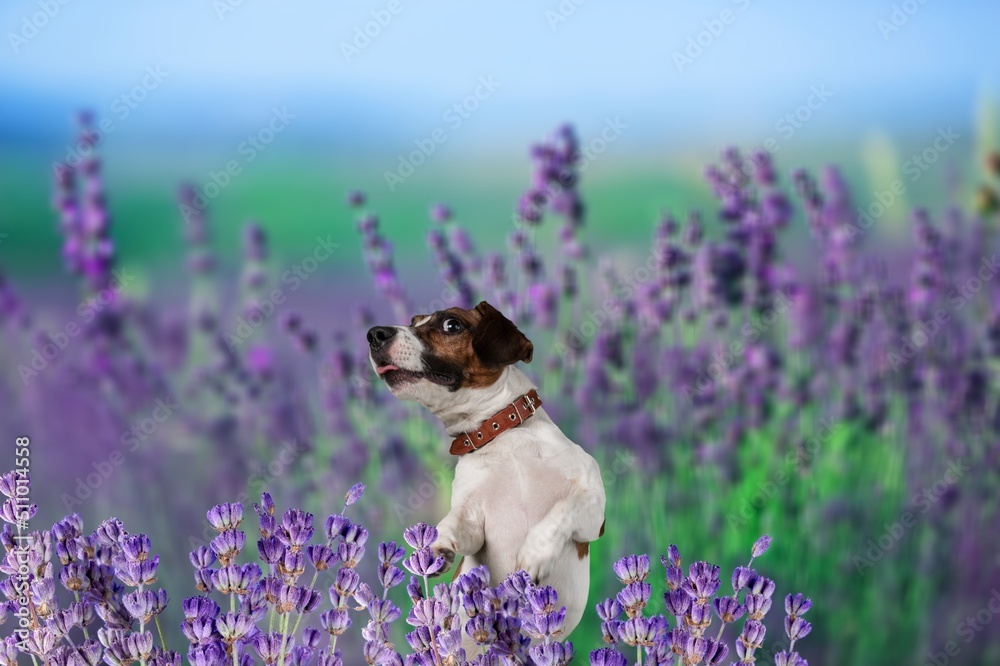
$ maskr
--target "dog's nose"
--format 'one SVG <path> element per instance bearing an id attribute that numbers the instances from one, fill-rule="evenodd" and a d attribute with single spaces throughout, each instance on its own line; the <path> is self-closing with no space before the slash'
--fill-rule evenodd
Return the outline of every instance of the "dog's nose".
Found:
<path id="1" fill-rule="evenodd" d="M 377 350 L 383 347 L 396 333 L 397 328 L 388 326 L 377 326 L 370 329 L 367 334 L 367 339 L 372 350 Z"/>

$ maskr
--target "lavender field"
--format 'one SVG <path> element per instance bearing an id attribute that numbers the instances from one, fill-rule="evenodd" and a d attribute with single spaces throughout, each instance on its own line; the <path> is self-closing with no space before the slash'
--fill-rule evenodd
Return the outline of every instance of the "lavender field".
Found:
<path id="1" fill-rule="evenodd" d="M 994 34 L 1000 5 L 845 1 L 836 5 L 728 0 L 711 3 L 410 3 L 374 0 L 344 5 L 181 0 L 168 5 L 18 0 L 0 13 L 0 275 L 0 666 L 287 666 L 580 664 L 626 666 L 902 664 L 956 666 L 1000 663 L 1000 126 Z M 603 535 L 590 544 L 590 594 L 584 617 L 574 630 L 556 591 L 519 570 L 498 581 L 483 566 L 451 572 L 435 549 L 457 465 L 442 424 L 418 405 L 395 398 L 371 365 L 367 330 L 450 307 L 473 308 L 483 300 L 505 314 L 534 344 L 526 372 L 554 422 L 599 463 L 607 501 Z"/>
<path id="2" fill-rule="evenodd" d="M 961 645 L 953 663 L 984 663 L 999 647 L 985 617 L 997 586 L 996 443 L 1000 406 L 993 375 L 1000 331 L 995 255 L 996 196 L 988 186 L 974 202 L 955 201 L 940 220 L 914 209 L 907 247 L 876 247 L 838 170 L 783 172 L 767 152 L 727 150 L 703 175 L 717 206 L 650 221 L 649 256 L 633 264 L 614 263 L 587 242 L 582 152 L 572 127 L 564 125 L 530 151 L 530 177 L 514 209 L 506 248 L 481 252 L 475 234 L 443 203 L 429 209 L 424 226 L 433 266 L 422 279 L 442 285 L 437 300 L 415 304 L 394 265 L 394 248 L 362 191 L 347 192 L 338 224 L 353 224 L 372 282 L 333 323 L 281 305 L 336 247 L 322 238 L 289 270 L 270 264 L 268 235 L 252 222 L 244 228 L 240 275 L 219 273 L 211 216 L 190 186 L 178 190 L 178 225 L 189 251 L 176 268 L 189 296 L 168 306 L 132 295 L 114 240 L 115 231 L 98 153 L 54 171 L 53 202 L 66 270 L 75 277 L 79 306 L 54 312 L 21 301 L 16 280 L 3 281 L 5 437 L 30 435 L 32 520 L 18 526 L 17 476 L 5 477 L 6 625 L 17 623 L 15 535 L 33 533 L 30 593 L 34 634 L 19 650 L 39 663 L 105 660 L 109 663 L 240 660 L 339 663 L 335 645 L 347 663 L 391 663 L 411 651 L 405 663 L 449 663 L 461 657 L 461 633 L 422 613 L 455 613 L 452 603 L 479 604 L 485 662 L 526 653 L 519 635 L 546 639 L 535 663 L 564 663 L 554 605 L 535 600 L 523 581 L 512 580 L 477 602 L 484 581 L 473 572 L 431 596 L 427 578 L 441 565 L 421 554 L 430 541 L 407 526 L 442 515 L 453 468 L 432 418 L 390 396 L 373 376 L 361 338 L 378 315 L 405 322 L 409 314 L 488 300 L 512 316 L 542 351 L 528 367 L 558 424 L 600 460 L 608 493 L 607 534 L 594 545 L 593 603 L 608 597 L 571 637 L 578 655 L 609 642 L 631 661 L 644 651 L 646 663 L 726 663 L 730 660 L 794 663 L 798 656 L 778 655 L 806 625 L 782 624 L 781 605 L 768 615 L 773 594 L 812 596 L 814 630 L 801 655 L 814 663 L 916 660 Z M 720 587 L 718 568 L 682 564 L 674 546 L 735 568 L 761 534 L 768 534 L 759 573 L 733 574 L 734 595 L 708 602 Z M 812 242 L 788 248 L 783 238 L 795 227 L 808 229 Z M 326 545 L 305 546 L 326 515 Z M 260 530 L 242 525 L 253 506 L 260 515 Z M 593 656 L 594 663 L 623 663 L 617 652 Z M 305 511 L 268 509 L 271 496 Z M 81 143 L 94 135 L 88 116 L 81 116 Z M 794 621 L 798 602 L 789 596 L 785 610 Z M 227 595 L 239 612 L 220 613 Z M 44 459 L 55 442 L 63 460 Z M 17 659 L 13 635 L 5 659 Z M 1000 157 L 983 165 L 997 175 Z"/>

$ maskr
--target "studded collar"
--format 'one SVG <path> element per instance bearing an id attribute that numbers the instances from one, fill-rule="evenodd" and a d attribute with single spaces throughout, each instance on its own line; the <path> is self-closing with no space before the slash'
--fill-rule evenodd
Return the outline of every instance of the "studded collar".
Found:
<path id="1" fill-rule="evenodd" d="M 449 450 L 452 455 L 461 456 L 475 451 L 486 445 L 507 430 L 518 426 L 533 415 L 542 402 L 534 388 L 527 393 L 520 396 L 502 410 L 483 422 L 478 429 L 461 433 L 453 441 Z"/>

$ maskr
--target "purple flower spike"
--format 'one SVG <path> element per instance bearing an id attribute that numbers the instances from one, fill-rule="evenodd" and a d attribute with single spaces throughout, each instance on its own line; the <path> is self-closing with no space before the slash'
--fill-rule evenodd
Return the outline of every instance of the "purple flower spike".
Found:
<path id="1" fill-rule="evenodd" d="M 666 582 L 669 590 L 674 590 L 680 588 L 683 584 L 685 580 L 682 569 L 678 566 L 671 565 L 667 567 L 666 576 Z"/>
<path id="2" fill-rule="evenodd" d="M 629 618 L 633 618 L 640 614 L 642 610 L 647 604 L 652 592 L 652 587 L 649 583 L 637 582 L 629 583 L 617 596 L 617 600 Z"/>
<path id="3" fill-rule="evenodd" d="M 676 617 L 684 616 L 690 608 L 692 603 L 692 597 L 683 589 L 675 589 L 664 594 L 667 613 Z"/>
<path id="4" fill-rule="evenodd" d="M 210 619 L 214 619 L 220 611 L 218 604 L 211 598 L 203 596 L 185 598 L 181 606 L 185 619 L 193 619 L 199 617 Z"/>
<path id="5" fill-rule="evenodd" d="M 319 652 L 317 666 L 343 666 L 343 660 L 341 652 L 339 650 L 331 652 L 328 648 Z"/>
<path id="6" fill-rule="evenodd" d="M 601 623 L 603 642 L 610 644 L 618 644 L 621 640 L 621 627 L 623 622 L 616 620 L 612 620 Z"/>
<path id="7" fill-rule="evenodd" d="M 343 538 L 343 531 L 352 523 L 345 516 L 338 514 L 328 516 L 326 523 L 326 535 L 329 541 L 335 540 Z"/>
<path id="8" fill-rule="evenodd" d="M 438 203 L 433 206 L 430 211 L 430 218 L 435 222 L 442 224 L 448 222 L 452 216 L 452 211 L 447 205 Z"/>
<path id="9" fill-rule="evenodd" d="M 191 666 L 225 666 L 225 653 L 221 643 L 209 643 L 209 644 L 192 648 L 187 655 Z M 274 662 L 277 658 L 276 654 Z M 274 663 L 273 661 L 267 663 Z"/>
<path id="10" fill-rule="evenodd" d="M 707 639 L 699 637 L 690 636 L 683 647 L 683 663 L 690 664 L 698 664 L 704 659 L 709 647 L 709 643 Z"/>
<path id="11" fill-rule="evenodd" d="M 707 648 L 704 657 L 706 666 L 716 666 L 721 663 L 728 656 L 729 650 L 728 646 L 724 642 L 709 639 Z"/>
<path id="12" fill-rule="evenodd" d="M 321 625 L 323 629 L 333 636 L 338 636 L 343 634 L 351 625 L 351 620 L 346 609 L 335 609 L 324 612 L 320 617 Z"/>
<path id="13" fill-rule="evenodd" d="M 419 627 L 434 627 L 439 626 L 449 614 L 448 608 L 440 601 L 436 599 L 426 599 L 415 602 L 406 620 L 406 622 L 412 626 Z"/>
<path id="14" fill-rule="evenodd" d="M 222 565 L 227 565 L 233 562 L 239 555 L 245 544 L 246 536 L 244 532 L 237 530 L 229 530 L 221 533 L 211 541 L 210 546 Z"/>
<path id="15" fill-rule="evenodd" d="M 109 546 L 116 546 L 120 538 L 124 533 L 123 524 L 118 518 L 109 518 L 101 523 L 95 531 L 95 534 L 102 545 Z"/>
<path id="16" fill-rule="evenodd" d="M 357 208 L 364 205 L 366 201 L 366 197 L 365 193 L 359 190 L 353 190 L 348 193 L 346 199 L 347 205 L 352 208 Z"/>
<path id="17" fill-rule="evenodd" d="M 237 529 L 241 523 L 243 518 L 243 506 L 239 503 L 228 503 L 214 506 L 206 513 L 208 521 L 216 531 L 222 532 Z"/>
<path id="18" fill-rule="evenodd" d="M 812 601 L 801 594 L 797 592 L 794 596 L 790 594 L 786 596 L 785 603 L 785 611 L 787 615 L 795 617 L 805 614 L 812 606 Z"/>
<path id="19" fill-rule="evenodd" d="M 389 542 L 384 542 L 379 545 L 378 552 L 379 561 L 388 564 L 394 564 L 400 561 L 405 555 L 405 551 L 402 547 L 397 545 L 393 540 Z"/>
<path id="20" fill-rule="evenodd" d="M 168 602 L 168 598 L 165 590 L 154 591 L 152 590 L 145 590 L 141 592 L 138 591 L 127 594 L 122 597 L 123 604 L 132 616 L 144 622 L 149 622 L 154 615 L 157 615 L 164 610 Z"/>
<path id="21" fill-rule="evenodd" d="M 261 560 L 270 565 L 275 565 L 283 560 L 285 552 L 285 547 L 276 537 L 272 536 L 258 540 L 258 550 Z"/>
<path id="22" fill-rule="evenodd" d="M 159 560 L 159 556 L 155 556 L 151 559 L 140 561 L 128 561 L 123 557 L 115 557 L 113 562 L 116 576 L 126 585 L 130 587 L 135 587 L 141 585 L 150 585 L 156 582 L 156 572 Z"/>
<path id="23" fill-rule="evenodd" d="M 119 543 L 123 557 L 132 562 L 139 562 L 147 559 L 151 550 L 151 543 L 148 537 L 144 534 L 138 534 L 134 535 L 124 535 L 120 538 Z"/>
<path id="24" fill-rule="evenodd" d="M 768 549 L 771 543 L 772 539 L 769 535 L 763 535 L 755 542 L 752 548 L 752 556 L 755 558 L 764 554 Z"/>
<path id="25" fill-rule="evenodd" d="M 466 658 L 466 654 L 462 646 L 463 640 L 461 630 L 443 631 L 438 635 L 437 640 L 438 651 L 442 659 L 446 663 L 460 663 L 464 662 Z M 426 653 L 429 660 L 429 666 L 433 664 L 433 655 L 429 654 L 430 646 L 428 640 L 427 650 L 420 650 Z M 419 633 L 427 628 L 418 628 L 417 632 L 412 633 Z"/>
<path id="26" fill-rule="evenodd" d="M 637 581 L 644 581 L 649 574 L 650 566 L 650 561 L 648 555 L 629 555 L 618 560 L 614 565 L 614 572 L 624 586 Z"/>
<path id="27" fill-rule="evenodd" d="M 785 617 L 785 630 L 787 635 L 792 641 L 796 641 L 808 635 L 811 631 L 812 626 L 809 622 L 800 617 L 793 619 L 790 617 Z"/>
<path id="28" fill-rule="evenodd" d="M 800 657 L 800 655 L 796 652 L 789 653 L 785 651 L 782 651 L 775 655 L 775 666 L 808 666 L 808 662 Z"/>
<path id="29" fill-rule="evenodd" d="M 256 635 L 253 641 L 254 648 L 260 658 L 267 664 L 273 664 L 277 662 L 281 648 L 284 639 L 281 633 L 275 632 L 271 633 L 261 633 Z M 289 636 L 287 647 L 290 647 L 294 641 L 294 637 Z"/>
<path id="30" fill-rule="evenodd" d="M 416 576 L 412 576 L 410 581 L 407 586 L 407 594 L 413 604 L 420 600 L 424 599 L 424 591 L 420 581 Z"/>
<path id="31" fill-rule="evenodd" d="M 616 599 L 606 599 L 596 605 L 597 614 L 602 621 L 608 621 L 618 619 L 622 612 L 622 607 Z"/>
<path id="32" fill-rule="evenodd" d="M 267 514 L 260 515 L 259 526 L 259 533 L 264 538 L 268 538 L 273 536 L 277 530 L 278 526 L 277 518 L 275 516 Z"/>
<path id="33" fill-rule="evenodd" d="M 766 577 L 757 575 L 752 579 L 749 585 L 749 590 L 755 594 L 760 594 L 768 598 L 771 597 L 775 589 L 775 585 L 774 581 Z"/>
<path id="34" fill-rule="evenodd" d="M 293 611 L 298 606 L 304 589 L 293 585 L 282 585 L 278 593 L 275 605 L 275 610 L 281 614 Z"/>
<path id="35" fill-rule="evenodd" d="M 0 476 L 0 493 L 9 498 L 12 498 L 16 496 L 16 478 L 17 474 L 14 470 Z"/>
<path id="36" fill-rule="evenodd" d="M 747 587 L 751 580 L 756 577 L 756 572 L 748 567 L 738 566 L 734 571 L 732 577 L 732 585 L 735 594 Z"/>
<path id="37" fill-rule="evenodd" d="M 311 612 L 318 608 L 322 600 L 322 596 L 317 590 L 310 588 L 302 588 L 296 608 L 298 612 L 303 614 Z"/>
<path id="38" fill-rule="evenodd" d="M 197 549 L 189 553 L 189 558 L 193 567 L 197 569 L 203 569 L 211 566 L 216 562 L 216 557 L 213 551 L 204 546 L 199 546 Z"/>
<path id="39" fill-rule="evenodd" d="M 739 637 L 738 644 L 743 646 L 746 650 L 754 650 L 760 648 L 763 643 L 766 632 L 764 625 L 757 621 L 752 620 L 748 620 L 744 626 L 744 628 Z M 739 658 L 743 659 L 745 655 L 741 654 Z"/>
<path id="40" fill-rule="evenodd" d="M 228 612 L 216 620 L 216 628 L 225 643 L 231 644 L 247 636 L 255 628 L 251 618 L 239 613 Z"/>
<path id="41" fill-rule="evenodd" d="M 362 547 L 366 544 L 368 537 L 368 530 L 359 524 L 353 523 L 344 528 L 342 535 L 345 542 L 354 543 Z"/>
<path id="42" fill-rule="evenodd" d="M 563 666 L 569 664 L 572 660 L 574 656 L 574 651 L 572 643 L 567 642 L 563 643 L 551 643 L 536 645 L 529 649 L 529 654 L 537 666 Z"/>
<path id="43" fill-rule="evenodd" d="M 390 589 L 400 584 L 405 578 L 404 572 L 396 566 L 380 563 L 379 566 L 379 579 L 384 589 Z"/>
<path id="44" fill-rule="evenodd" d="M 747 611 L 747 607 L 739 603 L 735 597 L 721 597 L 713 599 L 713 607 L 718 617 L 725 623 L 731 623 L 740 619 Z"/>
<path id="45" fill-rule="evenodd" d="M 590 652 L 590 666 L 628 666 L 628 662 L 627 658 L 615 649 L 606 647 Z"/>
<path id="46" fill-rule="evenodd" d="M 404 538 L 407 544 L 416 549 L 428 548 L 438 539 L 438 532 L 436 528 L 425 523 L 419 523 L 407 528 L 404 532 Z"/>
<path id="47" fill-rule="evenodd" d="M 306 554 L 313 566 L 318 571 L 323 571 L 332 567 L 337 560 L 336 555 L 332 549 L 325 545 L 311 545 L 306 548 Z"/>
<path id="48" fill-rule="evenodd" d="M 493 620 L 485 615 L 478 615 L 469 620 L 465 626 L 465 632 L 471 638 L 480 646 L 493 644 L 497 639 L 497 635 Z"/>
<path id="49" fill-rule="evenodd" d="M 313 520 L 313 514 L 294 509 L 285 512 L 281 525 L 275 534 L 281 542 L 288 547 L 297 550 L 305 546 L 314 535 Z"/>
<path id="50" fill-rule="evenodd" d="M 621 627 L 621 640 L 632 647 L 638 646 L 649 647 L 653 645 L 656 636 L 657 624 L 652 618 L 640 616 L 626 620 Z"/>
<path id="51" fill-rule="evenodd" d="M 77 563 L 72 563 L 67 565 L 60 571 L 59 578 L 62 585 L 68 590 L 74 592 L 86 591 L 89 587 L 90 583 L 87 573 L 87 568 L 83 564 Z"/>
<path id="52" fill-rule="evenodd" d="M 275 513 L 275 505 L 272 496 L 267 492 L 263 492 L 261 495 L 261 503 L 253 505 L 255 510 L 259 516 L 273 516 Z"/>
<path id="53" fill-rule="evenodd" d="M 282 559 L 278 564 L 278 571 L 287 579 L 292 581 L 296 579 L 304 573 L 306 564 L 306 559 L 305 554 L 300 551 L 290 550 L 286 550 Z"/>
<path id="54" fill-rule="evenodd" d="M 345 567 L 352 568 L 356 567 L 364 554 L 364 548 L 357 543 L 347 542 L 343 542 L 339 544 L 337 554 L 338 557 Z"/>
<path id="55" fill-rule="evenodd" d="M 761 594 L 748 594 L 746 598 L 746 603 L 747 611 L 751 619 L 756 620 L 762 620 L 771 607 L 772 603 L 772 599 Z"/>
<path id="56" fill-rule="evenodd" d="M 432 551 L 428 548 L 422 548 L 413 552 L 411 556 L 403 561 L 404 567 L 413 574 L 420 576 L 431 576 L 437 573 L 443 569 L 445 565 L 445 561 L 443 557 L 434 555 Z"/>
<path id="57" fill-rule="evenodd" d="M 693 600 L 685 619 L 688 625 L 697 630 L 703 630 L 709 626 L 711 622 L 711 607 L 707 604 L 702 604 L 698 603 Z"/>
<path id="58" fill-rule="evenodd" d="M 216 569 L 208 568 L 195 570 L 194 575 L 196 588 L 201 592 L 207 593 L 212 591 L 214 587 L 212 582 L 212 578 Z"/>
<path id="59" fill-rule="evenodd" d="M 365 485 L 361 483 L 357 483 L 351 487 L 347 493 L 345 499 L 345 506 L 351 506 L 361 499 L 365 490 Z"/>
<path id="60" fill-rule="evenodd" d="M 354 594 L 360 584 L 360 576 L 356 571 L 350 568 L 341 568 L 338 571 L 332 588 L 344 597 L 349 597 Z"/>

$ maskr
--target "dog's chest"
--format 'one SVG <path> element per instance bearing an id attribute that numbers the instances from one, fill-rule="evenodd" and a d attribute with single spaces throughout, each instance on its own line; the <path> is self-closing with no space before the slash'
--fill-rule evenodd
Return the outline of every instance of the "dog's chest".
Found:
<path id="1" fill-rule="evenodd" d="M 506 433 L 481 451 L 463 457 L 456 468 L 453 496 L 475 498 L 485 510 L 488 522 L 505 521 L 533 523 L 541 519 L 556 502 L 568 495 L 572 481 L 572 466 L 567 466 L 563 459 L 562 442 L 542 440 L 526 429 L 522 432 L 513 431 Z"/>

